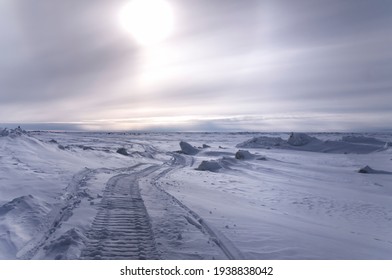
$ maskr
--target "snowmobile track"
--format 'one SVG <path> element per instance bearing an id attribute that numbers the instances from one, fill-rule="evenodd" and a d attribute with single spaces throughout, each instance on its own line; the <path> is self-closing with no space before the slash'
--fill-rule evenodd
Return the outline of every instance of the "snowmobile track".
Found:
<path id="1" fill-rule="evenodd" d="M 158 169 L 158 167 L 152 166 L 141 171 L 131 175 L 123 174 L 112 177 L 107 183 L 101 203 L 100 208 L 93 222 L 92 227 L 86 234 L 88 240 L 86 246 L 81 255 L 81 259 L 159 259 L 159 255 L 156 249 L 155 242 L 148 214 L 141 195 L 137 181 L 140 176 L 144 176 Z"/>

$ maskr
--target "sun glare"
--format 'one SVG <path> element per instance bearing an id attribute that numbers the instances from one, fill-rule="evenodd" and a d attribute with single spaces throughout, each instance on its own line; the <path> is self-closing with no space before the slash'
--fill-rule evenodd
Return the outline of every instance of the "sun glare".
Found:
<path id="1" fill-rule="evenodd" d="M 151 45 L 164 40 L 169 36 L 173 29 L 173 12 L 171 7 L 165 0 L 132 0 L 124 6 L 119 15 L 121 25 L 126 31 L 130 33 L 139 44 L 144 45 Z"/>

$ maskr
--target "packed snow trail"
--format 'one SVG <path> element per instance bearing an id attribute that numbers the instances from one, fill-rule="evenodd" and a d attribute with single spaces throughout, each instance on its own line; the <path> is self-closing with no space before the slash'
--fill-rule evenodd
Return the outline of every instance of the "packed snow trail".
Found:
<path id="1" fill-rule="evenodd" d="M 180 155 L 176 153 L 171 153 L 172 157 L 169 163 L 170 168 L 165 169 L 152 179 L 151 184 L 158 190 L 164 194 L 169 197 L 180 207 L 187 213 L 184 217 L 188 222 L 196 227 L 204 234 L 210 237 L 213 242 L 219 247 L 222 252 L 227 258 L 232 260 L 239 259 L 245 259 L 243 253 L 221 232 L 216 229 L 212 226 L 204 219 L 198 214 L 192 210 L 178 199 L 174 196 L 159 186 L 158 181 L 169 173 L 173 171 L 177 168 L 183 168 L 188 165 L 194 165 L 194 157 Z"/>
<path id="2" fill-rule="evenodd" d="M 101 203 L 100 208 L 93 222 L 91 230 L 86 233 L 88 240 L 86 246 L 81 255 L 81 259 L 159 259 L 159 255 L 156 249 L 155 242 L 148 214 L 141 195 L 137 181 L 142 176 L 146 176 L 160 167 L 152 166 L 133 174 L 122 174 L 112 177 L 108 182 Z"/>

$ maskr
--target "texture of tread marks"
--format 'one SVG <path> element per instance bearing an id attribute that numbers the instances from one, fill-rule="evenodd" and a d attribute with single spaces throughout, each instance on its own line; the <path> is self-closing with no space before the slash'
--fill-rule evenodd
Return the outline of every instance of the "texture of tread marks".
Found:
<path id="1" fill-rule="evenodd" d="M 100 208 L 92 224 L 92 228 L 88 231 L 86 235 L 88 239 L 86 246 L 81 255 L 81 259 L 158 259 L 159 257 L 156 249 L 155 242 L 151 227 L 150 220 L 138 187 L 136 175 L 119 175 L 111 178 L 108 182 L 102 199 L 100 204 Z"/>

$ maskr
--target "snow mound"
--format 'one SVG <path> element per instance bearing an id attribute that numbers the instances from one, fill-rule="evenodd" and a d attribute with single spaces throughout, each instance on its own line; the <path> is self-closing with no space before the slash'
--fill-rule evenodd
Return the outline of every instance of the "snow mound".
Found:
<path id="1" fill-rule="evenodd" d="M 17 252 L 30 240 L 34 237 L 43 225 L 45 216 L 49 213 L 50 209 L 43 203 L 35 197 L 30 195 L 15 198 L 11 201 L 6 203 L 0 207 L 0 258 L 12 259 L 16 258 Z"/>
<path id="2" fill-rule="evenodd" d="M 182 141 L 181 141 L 179 145 L 180 145 L 182 153 L 186 154 L 187 155 L 196 155 L 199 151 L 198 149 L 186 142 Z"/>
<path id="3" fill-rule="evenodd" d="M 283 145 L 287 142 L 286 141 L 279 137 L 278 137 L 259 136 L 261 137 L 254 137 L 251 139 L 237 145 L 236 147 L 241 148 L 263 148 L 274 147 Z"/>
<path id="4" fill-rule="evenodd" d="M 46 214 L 48 210 L 47 208 L 43 207 L 43 206 L 35 197 L 31 195 L 26 195 L 28 196 L 23 196 L 16 198 L 0 207 L 0 216 L 2 216 L 10 213 L 15 216 L 20 216 L 24 214 L 24 213 L 28 213 L 33 214 L 33 213 L 40 214 Z"/>
<path id="5" fill-rule="evenodd" d="M 218 162 L 214 160 L 209 160 L 211 161 L 202 161 L 201 163 L 196 170 L 203 171 L 207 171 L 216 172 L 220 169 L 222 168 L 222 167 L 219 162 Z"/>
<path id="6" fill-rule="evenodd" d="M 39 146 L 40 147 L 44 147 L 50 145 L 49 143 L 45 143 L 32 136 L 27 132 L 19 127 L 14 129 L 9 129 L 5 128 L 1 130 L 0 128 L 0 141 L 7 143 L 14 149 L 22 149 L 26 148 L 31 149 L 31 148 Z"/>
<path id="7" fill-rule="evenodd" d="M 287 141 L 288 144 L 294 146 L 303 146 L 308 144 L 312 142 L 319 142 L 320 140 L 314 137 L 312 137 L 304 133 L 291 133 L 289 138 Z"/>
<path id="8" fill-rule="evenodd" d="M 257 156 L 253 154 L 252 154 L 247 150 L 240 150 L 236 152 L 235 157 L 236 159 L 243 160 L 248 160 L 253 159 Z"/>

